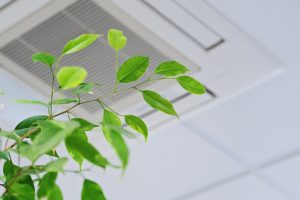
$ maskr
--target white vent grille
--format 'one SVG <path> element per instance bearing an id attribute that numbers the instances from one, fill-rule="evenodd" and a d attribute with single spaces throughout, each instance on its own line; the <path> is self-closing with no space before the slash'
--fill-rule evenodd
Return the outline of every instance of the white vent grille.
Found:
<path id="1" fill-rule="evenodd" d="M 148 73 L 151 72 L 158 63 L 164 60 L 168 60 L 168 58 L 155 49 L 149 44 L 110 15 L 93 2 L 89 0 L 80 0 L 65 9 L 19 37 L 0 49 L 0 52 L 15 62 L 24 69 L 40 79 L 40 81 L 44 82 L 49 85 L 50 78 L 48 69 L 31 62 L 31 54 L 38 51 L 44 51 L 49 52 L 55 55 L 60 55 L 61 49 L 67 41 L 83 33 L 91 32 L 105 34 L 109 28 L 115 28 L 122 29 L 128 38 L 128 44 L 120 55 L 120 63 L 130 56 L 137 55 L 149 55 L 151 61 Z M 100 39 L 101 40 L 82 52 L 73 55 L 67 56 L 63 59 L 62 64 L 83 66 L 88 70 L 89 74 L 88 81 L 99 83 L 102 85 L 97 91 L 96 95 L 106 93 L 112 90 L 115 78 L 114 71 L 114 52 L 108 45 L 106 41 L 106 35 Z M 87 111 L 93 112 L 98 109 L 98 105 L 92 104 L 83 108 Z M 115 102 L 122 97 L 117 96 L 110 100 Z"/>

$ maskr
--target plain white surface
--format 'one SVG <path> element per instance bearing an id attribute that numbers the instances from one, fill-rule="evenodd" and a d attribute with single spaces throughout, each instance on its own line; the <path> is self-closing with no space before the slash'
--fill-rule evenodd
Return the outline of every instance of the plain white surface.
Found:
<path id="1" fill-rule="evenodd" d="M 253 176 L 248 176 L 237 180 L 235 180 L 225 185 L 203 193 L 202 195 L 196 196 L 189 198 L 185 199 L 188 200 L 286 200 L 288 199 L 284 197 L 264 183 L 260 181 Z"/>
<path id="2" fill-rule="evenodd" d="M 300 182 L 300 175 L 299 171 L 300 167 L 300 156 L 291 159 L 289 159 L 283 162 L 270 167 L 263 170 L 263 172 L 266 176 L 270 177 L 271 180 L 281 187 L 287 192 L 293 195 L 294 199 L 300 199 L 300 192 L 299 188 Z"/>
<path id="3" fill-rule="evenodd" d="M 131 157 L 129 166 L 124 177 L 120 178 L 120 172 L 115 170 L 107 169 L 103 182 L 103 186 L 107 193 L 108 199 L 121 199 L 125 197 L 128 199 L 141 199 L 145 200 L 162 199 L 172 199 L 183 193 L 187 193 L 215 182 L 219 180 L 230 176 L 243 170 L 239 165 L 187 130 L 180 125 L 162 129 L 151 138 L 147 144 L 139 144 L 131 148 Z M 220 170 L 220 165 L 223 168 Z"/>

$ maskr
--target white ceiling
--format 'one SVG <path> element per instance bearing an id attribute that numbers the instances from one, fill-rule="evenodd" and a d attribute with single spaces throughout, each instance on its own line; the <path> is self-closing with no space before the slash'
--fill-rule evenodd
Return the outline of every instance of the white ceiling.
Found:
<path id="1" fill-rule="evenodd" d="M 281 199 L 300 199 L 299 187 L 300 183 L 300 164 L 299 160 L 300 148 L 300 125 L 299 121 L 300 101 L 300 61 L 299 57 L 300 47 L 300 29 L 298 25 L 300 17 L 300 2 L 295 0 L 263 0 L 257 1 L 235 0 L 229 0 L 225 3 L 221 0 L 210 0 L 208 1 L 241 28 L 284 61 L 287 70 L 280 76 L 254 89 L 211 110 L 197 115 L 172 128 L 165 128 L 149 140 L 149 144 L 135 146 L 132 150 L 132 156 L 130 165 L 125 177 L 121 178 L 116 174 L 116 180 L 108 173 L 103 181 L 103 185 L 111 199 L 138 199 L 175 200 L 179 199 L 196 200 L 210 200 Z"/>
<path id="2" fill-rule="evenodd" d="M 259 0 L 253 1 L 237 0 L 206 0 L 242 29 L 284 61 L 286 69 L 282 75 L 210 110 L 179 122 L 175 125 L 170 125 L 157 130 L 149 140 L 148 144 L 137 144 L 131 148 L 131 160 L 128 169 L 123 178 L 118 170 L 108 169 L 105 173 L 87 174 L 95 179 L 99 178 L 100 182 L 107 193 L 108 199 L 113 200 L 125 199 L 132 200 L 227 200 L 251 200 L 255 199 L 290 200 L 300 199 L 299 187 L 300 183 L 300 125 L 299 121 L 300 105 L 300 60 L 299 56 L 300 48 L 300 29 L 299 25 L 300 13 L 300 2 L 296 0 Z M 60 184 L 65 192 L 65 199 L 79 199 L 82 181 L 82 177 L 71 177 L 67 175 L 60 177 Z M 12 94 L 10 98 L 28 98 L 27 87 L 21 82 L 11 81 L 4 85 L 0 89 L 11 90 Z M 10 75 L 0 73 L 1 82 Z M 4 123 L 0 113 L 1 126 L 10 122 Z M 31 112 L 43 112 L 32 108 Z M 33 94 L 37 99 L 41 94 Z M 24 113 L 20 113 L 20 118 L 24 117 Z"/>

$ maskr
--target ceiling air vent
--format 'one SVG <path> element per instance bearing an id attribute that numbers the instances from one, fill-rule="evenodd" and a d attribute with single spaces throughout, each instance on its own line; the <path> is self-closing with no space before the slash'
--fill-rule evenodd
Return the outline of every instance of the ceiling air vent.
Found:
<path id="1" fill-rule="evenodd" d="M 158 85 L 154 83 L 144 86 L 158 91 L 171 100 L 180 114 L 199 108 L 205 108 L 208 102 L 212 105 L 250 88 L 282 72 L 282 63 L 266 49 L 232 23 L 216 9 L 205 1 L 193 0 L 128 0 L 124 1 L 116 0 L 105 1 L 101 0 L 66 0 L 62 1 L 52 0 L 37 0 L 39 4 L 34 13 L 19 18 L 15 25 L 7 27 L 1 32 L 0 51 L 0 61 L 6 69 L 24 80 L 35 89 L 44 93 L 49 91 L 50 77 L 47 69 L 31 62 L 31 54 L 38 51 L 48 51 L 53 54 L 59 55 L 64 44 L 69 40 L 83 33 L 100 33 L 105 34 L 109 28 L 115 28 L 122 29 L 128 38 L 128 44 L 120 54 L 120 63 L 130 56 L 137 55 L 149 55 L 151 60 L 149 74 L 162 61 L 175 59 L 190 67 L 193 76 L 204 82 L 209 92 L 201 97 L 189 95 L 172 82 L 166 81 Z M 102 85 L 96 91 L 95 96 L 100 95 L 111 91 L 114 83 L 114 53 L 105 40 L 103 36 L 99 41 L 86 50 L 74 55 L 67 56 L 63 59 L 62 64 L 85 66 L 89 73 L 88 81 L 97 82 Z M 144 117 L 151 127 L 155 127 L 171 119 L 163 115 L 159 115 L 142 102 L 140 94 L 130 92 L 124 95 L 118 95 L 106 100 L 116 109 L 122 112 L 137 114 Z M 99 120 L 99 106 L 94 104 L 81 107 L 76 113 L 95 121 Z M 14 14 L 22 13 L 22 8 L 14 7 L 14 3 L 6 9 L 13 9 Z M 26 2 L 28 6 L 33 6 L 35 1 L 18 0 L 19 3 Z M 85 98 L 92 98 L 88 94 Z"/>

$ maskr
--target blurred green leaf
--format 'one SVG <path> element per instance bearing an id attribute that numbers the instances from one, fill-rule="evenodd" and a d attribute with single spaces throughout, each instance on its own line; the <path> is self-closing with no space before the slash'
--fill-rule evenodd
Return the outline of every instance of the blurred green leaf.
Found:
<path id="1" fill-rule="evenodd" d="M 93 88 L 95 88 L 93 87 L 101 84 L 89 83 L 82 83 L 75 89 L 75 93 L 79 93 L 77 94 L 84 93 L 91 93 Z"/>
<path id="2" fill-rule="evenodd" d="M 134 56 L 125 61 L 121 66 L 117 73 L 117 78 L 118 82 L 123 83 L 127 83 L 135 81 L 139 79 L 145 72 L 149 64 L 149 57 L 141 56 Z"/>
<path id="3" fill-rule="evenodd" d="M 9 160 L 9 157 L 8 152 L 4 151 L 0 151 L 0 159 L 7 160 Z"/>
<path id="4" fill-rule="evenodd" d="M 90 45 L 95 42 L 100 35 L 94 34 L 83 34 L 70 41 L 64 46 L 62 53 L 64 55 L 75 53 L 86 48 Z"/>
<path id="5" fill-rule="evenodd" d="M 206 92 L 206 88 L 199 82 L 193 78 L 189 76 L 181 76 L 176 78 L 177 81 L 182 87 L 183 88 L 190 93 L 195 94 L 204 94 Z"/>
<path id="6" fill-rule="evenodd" d="M 14 132 L 0 131 L 0 137 L 5 137 L 13 140 L 19 142 L 21 141 L 19 137 Z"/>
<path id="7" fill-rule="evenodd" d="M 57 79 L 60 86 L 63 90 L 74 88 L 78 86 L 84 81 L 87 76 L 87 72 L 84 68 L 76 66 L 65 66 L 61 68 L 60 69 L 57 74 Z"/>
<path id="8" fill-rule="evenodd" d="M 117 115 L 112 112 L 108 110 L 104 110 L 103 113 L 103 118 L 102 127 L 104 135 L 106 139 L 111 145 L 115 151 L 119 158 L 122 163 L 122 168 L 125 169 L 128 163 L 129 153 L 129 151 L 125 142 L 121 135 L 121 134 L 118 130 L 110 128 L 111 125 L 116 126 L 121 126 L 121 122 Z"/>
<path id="9" fill-rule="evenodd" d="M 68 160 L 67 158 L 59 158 L 55 160 L 50 162 L 45 166 L 45 170 L 49 172 L 62 172 L 64 171 L 64 167 L 66 164 Z"/>
<path id="10" fill-rule="evenodd" d="M 144 90 L 142 91 L 141 91 L 143 95 L 144 100 L 152 107 L 155 109 L 159 110 L 167 114 L 171 115 L 178 116 L 174 108 L 173 107 L 172 103 L 157 93 L 149 90 Z"/>
<path id="11" fill-rule="evenodd" d="M 128 125 L 133 129 L 140 133 L 144 136 L 145 140 L 147 140 L 148 134 L 148 130 L 146 125 L 144 121 L 139 117 L 132 115 L 125 115 L 125 120 L 127 124 Z"/>
<path id="12" fill-rule="evenodd" d="M 13 194 L 17 199 L 18 200 L 34 200 L 35 198 L 35 192 L 33 188 L 26 184 L 24 184 L 14 183 L 9 190 L 9 194 Z"/>
<path id="13" fill-rule="evenodd" d="M 39 115 L 35 116 L 29 117 L 25 119 L 18 123 L 16 127 L 15 128 L 16 131 L 29 128 L 37 125 L 36 121 L 44 121 L 48 119 L 48 116 L 44 115 Z"/>
<path id="14" fill-rule="evenodd" d="M 105 158 L 99 153 L 95 147 L 94 147 L 89 143 L 85 140 L 82 140 L 82 137 L 79 136 L 75 134 L 73 134 L 65 140 L 66 145 L 70 147 L 74 151 L 78 153 L 84 158 L 93 164 L 94 164 L 100 167 L 105 168 L 109 163 L 106 158 Z"/>
<path id="15" fill-rule="evenodd" d="M 48 199 L 46 200 L 63 200 L 63 195 L 61 191 L 61 190 L 57 184 L 55 184 L 52 189 L 48 196 Z"/>
<path id="16" fill-rule="evenodd" d="M 164 62 L 158 65 L 154 72 L 157 74 L 169 77 L 170 76 L 175 76 L 186 73 L 188 71 L 190 71 L 185 66 L 175 61 L 167 61 L 169 62 Z"/>
<path id="17" fill-rule="evenodd" d="M 42 105 L 48 107 L 48 104 L 42 101 L 36 100 L 21 99 L 19 99 L 14 102 L 22 104 L 27 104 Z"/>
<path id="18" fill-rule="evenodd" d="M 61 104 L 77 103 L 80 101 L 78 99 L 68 98 L 64 98 L 62 99 L 56 99 L 52 101 L 52 104 L 56 105 Z"/>
<path id="19" fill-rule="evenodd" d="M 80 118 L 74 118 L 70 120 L 73 121 L 74 121 L 79 123 L 80 125 L 79 129 L 81 129 L 83 131 L 90 131 L 95 128 L 98 127 L 99 127 L 99 126 L 88 121 L 84 119 Z"/>
<path id="20" fill-rule="evenodd" d="M 109 43 L 111 47 L 115 49 L 116 52 L 117 50 L 117 52 L 125 47 L 125 46 L 127 42 L 127 38 L 124 36 L 122 31 L 120 30 L 114 29 L 110 29 L 108 32 L 107 38 Z"/>
<path id="21" fill-rule="evenodd" d="M 95 182 L 92 181 L 88 179 L 85 179 L 83 185 L 82 189 L 81 198 L 83 200 L 106 200 L 106 198 L 101 187 Z"/>
<path id="22" fill-rule="evenodd" d="M 37 123 L 40 128 L 41 128 L 41 132 L 37 135 L 32 143 L 33 144 L 29 144 L 23 143 L 18 145 L 18 149 L 21 155 L 22 155 L 28 158 L 29 160 L 34 161 L 40 156 L 48 152 L 56 147 L 62 141 L 68 136 L 77 128 L 80 126 L 77 122 L 68 121 L 66 122 L 54 120 L 50 120 L 52 121 L 38 121 Z"/>
<path id="23" fill-rule="evenodd" d="M 55 183 L 57 177 L 57 173 L 55 172 L 48 172 L 40 179 L 39 184 L 39 188 L 37 194 L 38 198 L 41 200 L 45 199 L 50 200 L 49 197 L 53 191 L 54 188 L 56 184 Z"/>
<path id="24" fill-rule="evenodd" d="M 32 61 L 35 62 L 39 62 L 44 64 L 50 67 L 52 66 L 55 61 L 56 57 L 55 59 L 55 56 L 51 55 L 50 53 L 38 52 L 39 53 L 34 53 L 32 56 Z"/>
<path id="25" fill-rule="evenodd" d="M 81 169 L 82 164 L 84 159 L 80 152 L 80 151 L 77 150 L 77 148 L 74 148 L 74 145 L 69 145 L 69 144 L 66 140 L 65 145 L 67 150 L 70 155 L 73 159 L 74 160 L 79 164 L 79 165 Z M 73 135 L 77 134 L 75 135 L 80 138 L 80 140 L 88 142 L 88 139 L 85 133 L 82 129 L 78 128 L 80 129 L 77 129 L 74 133 L 73 131 Z"/>

